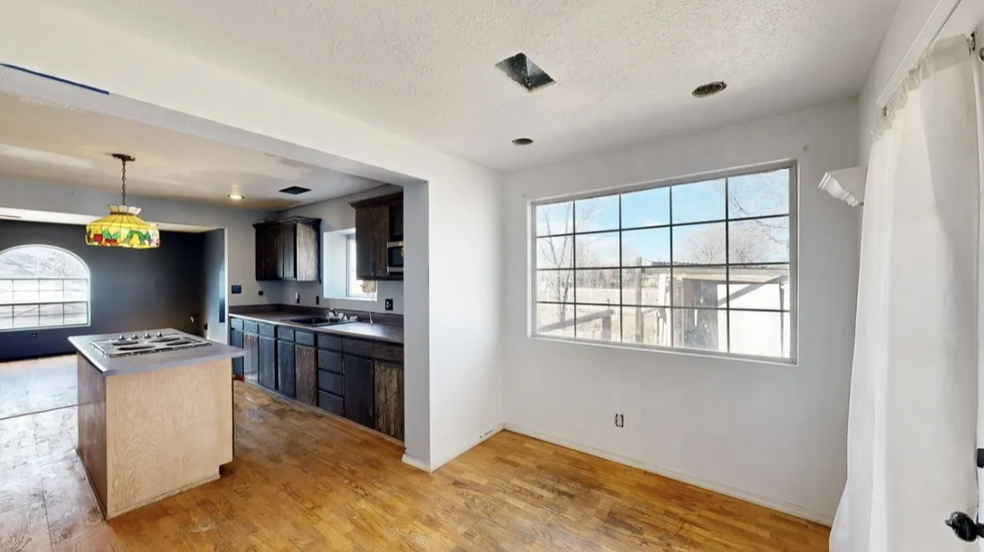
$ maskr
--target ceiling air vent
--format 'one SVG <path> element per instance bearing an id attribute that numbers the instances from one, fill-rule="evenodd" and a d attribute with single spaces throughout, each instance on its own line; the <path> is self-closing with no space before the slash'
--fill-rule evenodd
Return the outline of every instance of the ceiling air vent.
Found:
<path id="1" fill-rule="evenodd" d="M 507 76 L 531 92 L 538 90 L 555 82 L 552 78 L 523 53 L 519 53 L 496 64 Z"/>
<path id="2" fill-rule="evenodd" d="M 292 195 L 298 195 L 306 193 L 311 191 L 310 189 L 297 186 L 293 186 L 279 190 L 279 192 Z"/>

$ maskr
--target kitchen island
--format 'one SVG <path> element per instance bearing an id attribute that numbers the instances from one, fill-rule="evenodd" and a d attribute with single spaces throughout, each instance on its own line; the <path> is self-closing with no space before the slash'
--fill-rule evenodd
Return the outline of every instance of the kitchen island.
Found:
<path id="1" fill-rule="evenodd" d="M 241 350 L 170 329 L 159 329 L 128 336 L 101 335 L 68 338 L 78 352 L 78 452 L 103 514 L 108 519 L 218 478 L 220 465 L 230 462 L 233 456 L 233 437 L 231 360 L 244 355 Z"/>

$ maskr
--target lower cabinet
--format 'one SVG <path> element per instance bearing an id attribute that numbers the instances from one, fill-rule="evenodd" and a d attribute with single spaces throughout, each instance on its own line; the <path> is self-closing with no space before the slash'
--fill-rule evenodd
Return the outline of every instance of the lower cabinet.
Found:
<path id="1" fill-rule="evenodd" d="M 277 388 L 279 392 L 291 398 L 296 398 L 295 350 L 295 344 L 290 341 L 277 341 Z"/>
<path id="2" fill-rule="evenodd" d="M 374 366 L 375 420 L 375 429 L 380 432 L 402 441 L 404 440 L 404 371 L 402 365 L 377 361 Z"/>
<path id="3" fill-rule="evenodd" d="M 344 411 L 344 402 L 343 398 L 328 392 L 319 390 L 318 395 L 318 407 L 326 411 L 339 416 L 342 416 Z"/>
<path id="4" fill-rule="evenodd" d="M 375 428 L 375 423 L 373 361 L 371 359 L 345 355 L 343 359 L 344 371 L 344 417 L 370 428 Z"/>
<path id="5" fill-rule="evenodd" d="M 256 333 L 243 333 L 243 347 L 245 351 L 243 373 L 245 380 L 255 383 L 258 383 L 259 363 L 259 337 Z"/>
<path id="6" fill-rule="evenodd" d="M 294 354 L 295 378 L 295 394 L 298 401 L 308 405 L 317 406 L 318 402 L 317 373 L 317 351 L 314 347 L 303 345 L 295 345 Z"/>
<path id="7" fill-rule="evenodd" d="M 258 368 L 258 383 L 262 386 L 273 391 L 277 389 L 276 384 L 277 379 L 276 374 L 277 363 L 276 352 L 276 340 L 272 337 L 260 335 L 258 338 L 258 351 L 259 355 Z"/>
<path id="8" fill-rule="evenodd" d="M 232 329 L 230 332 L 230 345 L 241 349 L 244 348 L 244 343 L 243 339 L 244 335 L 242 331 L 237 329 Z M 232 366 L 234 375 L 242 377 L 244 373 L 244 357 L 238 357 L 233 359 L 232 360 Z"/>

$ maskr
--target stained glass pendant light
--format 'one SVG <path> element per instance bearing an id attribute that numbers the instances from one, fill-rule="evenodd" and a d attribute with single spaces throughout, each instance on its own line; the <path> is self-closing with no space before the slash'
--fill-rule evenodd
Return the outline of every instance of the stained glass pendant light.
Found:
<path id="1" fill-rule="evenodd" d="M 160 246 L 160 234 L 157 228 L 145 222 L 137 216 L 142 208 L 126 205 L 126 163 L 136 161 L 132 156 L 117 153 L 112 156 L 122 162 L 122 205 L 108 205 L 111 214 L 86 225 L 86 244 L 93 246 L 116 247 L 139 249 L 156 248 Z"/>

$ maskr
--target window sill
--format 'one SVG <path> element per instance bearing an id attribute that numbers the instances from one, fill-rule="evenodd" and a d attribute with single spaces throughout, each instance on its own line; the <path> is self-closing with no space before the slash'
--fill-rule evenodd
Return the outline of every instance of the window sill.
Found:
<path id="1" fill-rule="evenodd" d="M 674 348 L 651 345 L 582 339 L 577 339 L 533 334 L 527 336 L 531 339 L 539 341 L 600 347 L 612 349 L 642 351 L 696 357 L 719 360 L 725 360 L 766 364 L 786 367 L 799 365 L 798 359 L 792 358 L 767 357 L 729 353 L 721 353 L 692 349 Z"/>
<path id="2" fill-rule="evenodd" d="M 368 302 L 376 302 L 378 298 L 374 297 L 362 297 L 340 296 L 326 296 L 322 299 L 329 300 L 341 300 L 345 301 Z"/>

